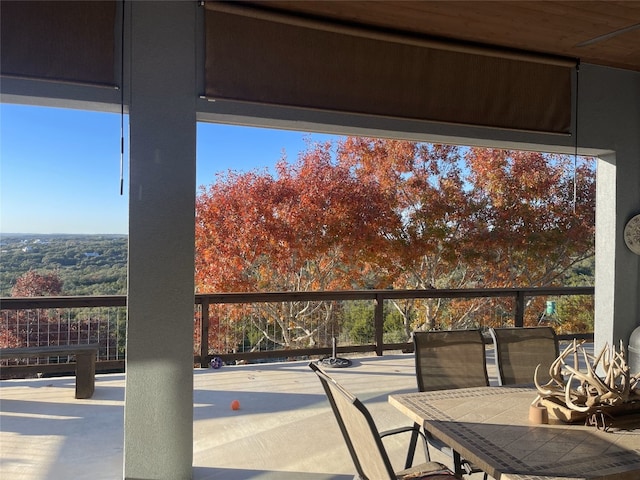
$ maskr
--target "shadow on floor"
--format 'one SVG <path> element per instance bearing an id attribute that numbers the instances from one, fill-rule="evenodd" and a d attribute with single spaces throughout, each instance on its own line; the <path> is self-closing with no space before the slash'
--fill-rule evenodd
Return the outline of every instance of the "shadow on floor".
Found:
<path id="1" fill-rule="evenodd" d="M 336 475 L 320 473 L 298 472 L 287 472 L 281 471 L 271 472 L 255 470 L 236 469 L 205 467 L 193 467 L 193 480 L 291 480 L 352 480 L 354 475 Z"/>

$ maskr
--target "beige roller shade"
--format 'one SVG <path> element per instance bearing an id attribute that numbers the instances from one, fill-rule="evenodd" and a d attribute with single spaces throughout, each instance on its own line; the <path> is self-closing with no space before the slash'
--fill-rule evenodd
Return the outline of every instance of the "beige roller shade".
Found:
<path id="1" fill-rule="evenodd" d="M 2 75 L 17 77 L 115 86 L 115 33 L 116 1 L 2 1 L 0 5 L 0 68 Z"/>
<path id="2" fill-rule="evenodd" d="M 571 125 L 571 72 L 575 61 L 447 44 L 419 38 L 392 35 L 277 14 L 215 2 L 206 3 L 206 96 L 213 99 L 223 99 L 372 115 L 544 132 L 568 133 Z"/>

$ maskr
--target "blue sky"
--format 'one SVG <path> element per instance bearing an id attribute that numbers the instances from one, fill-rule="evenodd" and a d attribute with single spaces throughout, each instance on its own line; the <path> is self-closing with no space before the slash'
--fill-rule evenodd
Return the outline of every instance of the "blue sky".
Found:
<path id="1" fill-rule="evenodd" d="M 120 115 L 114 114 L 2 104 L 0 108 L 0 233 L 100 233 L 127 234 L 128 208 L 127 184 L 128 168 L 125 155 L 125 184 L 124 195 L 120 196 Z M 198 124 L 197 185 L 206 185 L 214 182 L 216 172 L 229 170 L 246 171 L 273 167 L 285 152 L 291 163 L 305 147 L 305 139 L 310 136 L 312 141 L 324 141 L 332 136 L 289 131 L 210 124 Z"/>

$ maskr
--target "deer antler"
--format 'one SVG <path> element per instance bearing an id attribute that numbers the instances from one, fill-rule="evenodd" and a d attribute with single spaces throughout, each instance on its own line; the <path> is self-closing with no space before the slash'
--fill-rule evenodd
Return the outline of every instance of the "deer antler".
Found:
<path id="1" fill-rule="evenodd" d="M 535 369 L 534 376 L 534 383 L 538 391 L 541 395 L 548 396 L 553 396 L 562 393 L 564 390 L 563 385 L 565 384 L 562 382 L 558 382 L 557 381 L 558 385 L 552 385 L 556 380 L 553 375 L 551 380 L 544 385 L 540 385 L 538 378 L 538 372 L 541 365 L 539 363 Z"/>
<path id="2" fill-rule="evenodd" d="M 632 375 L 626 362 L 626 351 L 621 341 L 619 351 L 606 344 L 596 357 L 586 352 L 583 346 L 584 340 L 579 342 L 574 339 L 551 365 L 549 371 L 551 380 L 542 386 L 538 379 L 539 364 L 534 373 L 534 382 L 540 398 L 549 397 L 555 397 L 561 399 L 570 409 L 580 412 L 587 412 L 592 408 L 599 405 L 616 405 L 634 399 L 640 399 L 640 394 L 635 390 L 640 384 L 640 372 Z M 586 372 L 580 370 L 579 363 L 580 354 L 585 362 Z M 600 365 L 605 375 L 601 377 L 595 373 Z M 571 366 L 567 361 L 571 356 L 573 361 Z M 578 385 L 574 388 L 576 381 Z"/>

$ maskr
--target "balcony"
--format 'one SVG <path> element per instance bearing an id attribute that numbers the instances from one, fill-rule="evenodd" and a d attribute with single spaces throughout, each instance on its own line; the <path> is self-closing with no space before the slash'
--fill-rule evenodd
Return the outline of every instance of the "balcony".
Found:
<path id="1" fill-rule="evenodd" d="M 196 319 L 207 318 L 216 306 L 299 301 L 334 302 L 363 301 L 373 302 L 374 342 L 364 344 L 346 343 L 338 348 L 339 356 L 350 358 L 353 366 L 343 369 L 331 369 L 330 373 L 362 399 L 371 410 L 381 430 L 407 424 L 407 419 L 387 403 L 388 394 L 416 391 L 414 360 L 409 343 L 386 343 L 382 328 L 384 304 L 394 299 L 445 298 L 450 300 L 482 297 L 507 300 L 512 309 L 506 324 L 521 325 L 536 312 L 526 311 L 531 299 L 559 298 L 570 295 L 593 296 L 593 287 L 574 288 L 393 291 L 308 292 L 259 294 L 216 294 L 196 296 L 194 322 L 195 335 L 193 409 L 193 479 L 351 480 L 355 471 L 320 384 L 307 366 L 309 358 L 318 358 L 333 353 L 327 343 L 329 335 L 314 347 L 283 350 L 228 352 L 220 355 L 228 362 L 255 362 L 270 358 L 306 358 L 302 360 L 252 364 L 224 365 L 219 369 L 205 368 L 214 354 L 207 344 L 209 333 Z M 33 360 L 30 365 L 2 366 L 3 377 L 42 374 L 43 378 L 0 380 L 1 411 L 0 462 L 2 475 L 19 480 L 114 479 L 122 474 L 123 454 L 125 373 L 102 373 L 97 375 L 95 393 L 91 399 L 74 400 L 75 377 L 56 376 L 72 370 L 69 363 L 43 364 Z M 2 320 L 7 326 L 12 312 L 22 312 L 23 325 L 16 329 L 32 333 L 24 338 L 40 344 L 50 336 L 41 333 L 51 326 L 38 324 L 38 312 L 50 312 L 45 316 L 71 335 L 66 340 L 101 343 L 98 371 L 125 369 L 120 348 L 125 297 L 115 297 L 15 298 L 2 299 Z M 404 460 L 405 439 L 390 439 L 384 441 L 393 460 L 399 466 Z M 492 384 L 497 384 L 492 345 L 487 345 L 487 368 Z M 232 400 L 240 401 L 240 409 L 235 411 L 230 408 Z M 592 339 L 592 332 L 577 336 Z M 106 319 L 106 324 L 97 322 L 97 316 Z M 560 335 L 565 340 L 575 335 Z"/>
<path id="2" fill-rule="evenodd" d="M 220 369 L 194 369 L 194 439 L 193 480 L 217 479 L 234 480 L 254 479 L 293 480 L 352 480 L 354 470 L 347 450 L 320 384 L 304 361 L 225 366 Z M 3 477 L 18 480 L 111 480 L 122 475 L 125 374 L 102 374 L 97 376 L 95 394 L 90 400 L 73 400 L 74 377 L 67 377 L 1 381 L 0 388 L 2 403 L 2 430 L 0 434 L 0 464 Z M 352 366 L 344 369 L 333 369 L 329 372 L 360 397 L 371 410 L 380 430 L 407 424 L 407 419 L 387 403 L 388 393 L 416 391 L 413 355 L 390 352 L 381 357 L 373 355 L 351 357 Z M 403 439 L 389 439 L 385 443 L 395 461 L 403 462 Z M 488 370 L 492 383 L 497 383 L 491 348 L 488 348 Z M 241 408 L 235 412 L 229 408 L 233 399 L 239 400 Z"/>
<path id="3" fill-rule="evenodd" d="M 320 384 L 304 361 L 224 366 L 220 370 L 194 368 L 194 433 L 193 480 L 223 480 L 352 480 L 354 470 L 347 450 Z M 121 475 L 123 455 L 124 394 L 125 374 L 102 374 L 97 376 L 95 394 L 91 400 L 73 400 L 74 377 L 66 377 L 0 381 L 0 393 L 2 402 L 0 442 L 0 470 L 4 478 L 19 480 L 111 480 Z M 386 402 L 388 394 L 415 391 L 416 385 L 413 355 L 389 351 L 385 356 L 367 355 L 350 356 L 353 366 L 343 369 L 332 369 L 328 372 L 362 399 L 374 415 L 378 428 L 387 429 L 407 424 L 407 418 Z M 404 440 L 391 437 L 384 440 L 393 460 L 398 465 L 404 461 Z M 491 385 L 497 385 L 493 348 L 487 347 L 487 367 Z M 239 399 L 241 409 L 231 411 L 230 402 Z M 482 478 L 480 474 L 474 474 L 471 479 Z M 445 458 L 433 457 L 446 463 Z"/>

